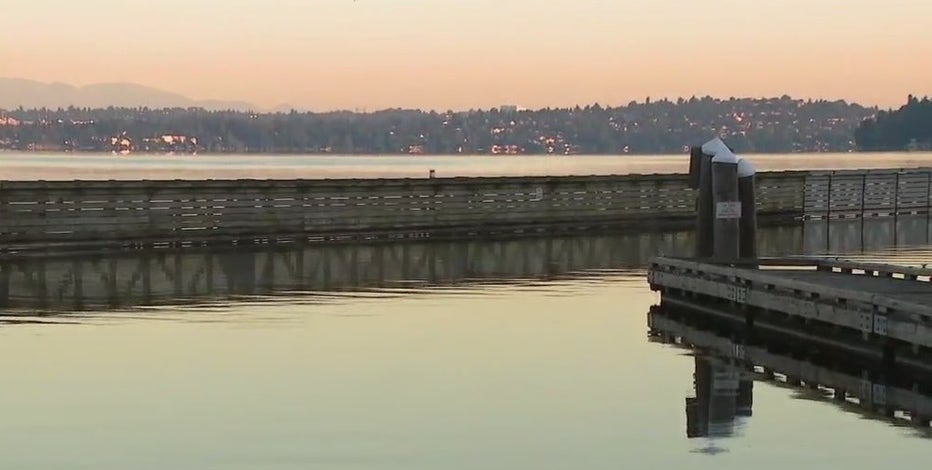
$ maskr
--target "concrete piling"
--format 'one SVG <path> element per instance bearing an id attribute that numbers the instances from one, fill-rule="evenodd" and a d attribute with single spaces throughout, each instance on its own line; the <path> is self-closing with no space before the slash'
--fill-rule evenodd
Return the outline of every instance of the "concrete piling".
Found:
<path id="1" fill-rule="evenodd" d="M 738 260 L 740 252 L 740 231 L 741 203 L 739 199 L 738 182 L 738 159 L 731 151 L 726 149 L 717 152 L 711 160 L 714 210 L 713 235 L 713 258 L 724 262 Z"/>
<path id="2" fill-rule="evenodd" d="M 758 258 L 757 241 L 757 223 L 756 190 L 755 186 L 756 170 L 748 159 L 739 159 L 737 170 L 739 199 L 741 203 L 741 212 L 739 224 L 740 229 L 739 256 L 743 259 L 754 259 Z"/>
<path id="3" fill-rule="evenodd" d="M 690 148 L 689 175 L 689 187 L 692 189 L 699 189 L 699 182 L 701 163 L 701 159 L 705 156 L 702 152 L 701 147 L 695 146 Z"/>
<path id="4" fill-rule="evenodd" d="M 698 190 L 696 214 L 695 256 L 700 257 L 711 257 L 713 253 L 713 199 L 712 192 L 711 155 L 704 153 L 701 148 L 694 148 L 691 152 L 690 169 L 691 173 L 690 180 L 695 180 L 695 185 Z M 695 177 L 692 173 L 695 168 Z"/>
<path id="5" fill-rule="evenodd" d="M 738 158 L 721 139 L 715 138 L 698 147 L 690 148 L 689 177 L 690 188 L 697 189 L 697 211 L 695 256 L 702 258 L 714 258 L 722 262 L 732 262 L 740 259 L 752 260 L 758 257 L 757 242 L 756 170 L 749 160 Z"/>

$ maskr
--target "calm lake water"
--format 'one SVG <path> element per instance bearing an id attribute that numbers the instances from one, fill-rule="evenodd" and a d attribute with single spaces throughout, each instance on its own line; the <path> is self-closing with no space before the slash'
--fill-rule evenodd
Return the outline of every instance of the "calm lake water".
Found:
<path id="1" fill-rule="evenodd" d="M 125 254 L 91 258 L 78 256 L 4 262 L 6 306 L 0 325 L 0 370 L 5 378 L 0 394 L 0 468 L 19 469 L 391 469 L 880 468 L 890 465 L 916 465 L 932 456 L 932 442 L 919 430 L 868 417 L 811 394 L 763 381 L 753 384 L 753 413 L 730 438 L 687 438 L 684 399 L 693 394 L 694 359 L 688 350 L 648 340 L 647 312 L 660 299 L 647 288 L 643 266 L 652 255 L 689 252 L 693 240 L 688 232 L 654 234 L 621 234 L 549 239 L 291 247 Z M 762 230 L 761 245 L 766 254 L 825 253 L 914 264 L 932 261 L 929 219 L 923 218 L 845 222 Z M 79 293 L 72 287 L 78 269 L 86 280 Z"/>
<path id="2" fill-rule="evenodd" d="M 217 155 L 177 156 L 43 153 L 0 152 L 0 180 L 123 179 L 182 179 L 277 178 L 426 177 L 432 168 L 438 177 L 469 176 L 503 176 L 618 174 L 641 173 L 684 173 L 688 171 L 688 155 L 650 156 L 347 156 Z M 745 155 L 761 170 L 868 168 L 906 168 L 932 165 L 932 153 L 902 153 Z"/>

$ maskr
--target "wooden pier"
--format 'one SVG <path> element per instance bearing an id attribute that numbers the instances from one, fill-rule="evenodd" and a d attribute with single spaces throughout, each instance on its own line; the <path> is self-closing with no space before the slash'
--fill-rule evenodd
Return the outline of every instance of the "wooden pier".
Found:
<path id="1" fill-rule="evenodd" d="M 0 251 L 67 247 L 177 245 L 237 241 L 308 241 L 386 238 L 455 237 L 546 232 L 587 231 L 623 227 L 642 230 L 693 226 L 696 197 L 686 174 L 649 175 L 390 179 L 292 180 L 52 181 L 0 181 Z M 803 219 L 928 213 L 932 191 L 932 169 L 894 170 L 825 172 L 774 172 L 757 174 L 756 204 L 762 224 L 796 223 Z"/>
<path id="2" fill-rule="evenodd" d="M 457 237 L 544 230 L 575 231 L 624 226 L 664 228 L 689 225 L 694 207 L 685 175 L 627 175 L 619 176 L 313 180 L 101 181 L 0 182 L 0 249 L 66 245 L 184 243 L 254 240 L 328 240 L 403 237 Z M 799 219 L 802 208 L 803 173 L 787 172 L 764 177 L 760 185 L 762 218 Z"/>
<path id="3" fill-rule="evenodd" d="M 736 264 L 721 264 L 690 259 L 658 258 L 651 261 L 648 273 L 648 282 L 653 290 L 661 292 L 661 303 L 685 307 L 712 308 L 743 315 L 750 326 L 760 317 L 769 321 L 781 321 L 792 327 L 804 325 L 809 333 L 830 339 L 858 341 L 882 346 L 885 356 L 926 354 L 932 344 L 932 269 L 823 259 L 786 259 L 754 260 L 755 266 Z"/>

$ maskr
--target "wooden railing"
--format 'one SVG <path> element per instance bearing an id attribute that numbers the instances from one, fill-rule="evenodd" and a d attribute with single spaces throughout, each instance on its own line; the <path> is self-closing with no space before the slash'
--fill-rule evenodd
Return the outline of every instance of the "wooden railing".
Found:
<path id="1" fill-rule="evenodd" d="M 906 170 L 847 170 L 810 172 L 806 179 L 805 204 L 805 217 L 811 219 L 884 216 L 891 215 L 925 213 L 929 210 L 932 197 L 932 168 L 918 168 Z"/>
<path id="2" fill-rule="evenodd" d="M 451 231 L 461 233 L 567 225 L 643 223 L 657 224 L 688 221 L 693 215 L 695 197 L 684 175 L 626 175 L 614 176 L 518 177 L 410 179 L 139 181 L 22 181 L 0 182 L 0 247 L 13 244 L 88 243 L 104 240 L 133 243 L 168 242 L 278 236 L 327 237 L 336 234 Z M 757 203 L 761 215 L 812 219 L 928 212 L 932 187 L 932 170 L 928 169 L 813 172 L 784 172 L 760 173 L 757 184 Z"/>
<path id="3" fill-rule="evenodd" d="M 451 230 L 460 231 L 538 227 L 563 224 L 636 223 L 689 219 L 694 209 L 694 196 L 684 175 L 628 175 L 622 176 L 414 179 L 295 180 L 122 181 L 0 182 L 0 244 L 73 243 L 107 240 L 150 242 L 285 235 L 318 236 L 352 233 L 374 233 Z M 760 207 L 765 213 L 800 212 L 804 174 L 791 172 L 763 175 L 760 181 Z"/>
<path id="4" fill-rule="evenodd" d="M 410 179 L 138 181 L 0 181 L 0 249 L 14 246 L 108 242 L 131 243 L 159 243 L 264 237 L 298 237 L 371 236 L 395 233 L 453 233 L 461 235 L 493 231 L 518 231 L 560 226 L 577 227 L 629 224 L 639 226 L 690 222 L 694 213 L 695 197 L 684 174 L 651 175 Z M 774 172 L 758 174 L 757 201 L 761 217 L 778 217 L 791 220 L 847 208 L 855 197 L 849 195 L 852 185 L 842 186 L 842 173 Z M 928 194 L 928 171 L 896 173 L 897 186 L 884 183 L 894 173 L 872 172 L 851 173 L 869 192 L 867 207 L 915 208 L 929 203 L 917 196 L 922 188 Z M 882 196 L 896 187 L 904 191 L 902 196 Z M 917 189 L 912 186 L 923 177 L 926 185 Z"/>

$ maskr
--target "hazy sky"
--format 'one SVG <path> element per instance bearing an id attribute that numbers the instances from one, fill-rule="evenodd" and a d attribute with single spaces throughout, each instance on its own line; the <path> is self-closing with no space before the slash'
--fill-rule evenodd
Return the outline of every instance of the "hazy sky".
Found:
<path id="1" fill-rule="evenodd" d="M 841 98 L 888 107 L 903 103 L 906 93 L 932 94 L 932 0 L 241 0 L 0 0 L 0 76 L 82 84 L 123 81 L 155 86 L 198 98 L 244 99 L 266 107 L 285 103 L 317 110 L 398 107 L 457 109 L 514 104 L 535 107 L 593 103 L 622 104 L 647 97 L 792 95 L 802 97 Z"/>

